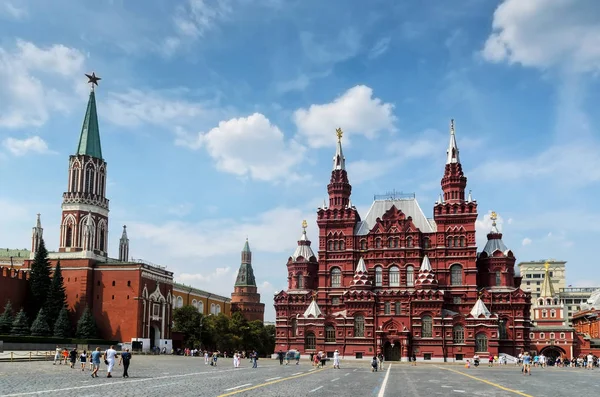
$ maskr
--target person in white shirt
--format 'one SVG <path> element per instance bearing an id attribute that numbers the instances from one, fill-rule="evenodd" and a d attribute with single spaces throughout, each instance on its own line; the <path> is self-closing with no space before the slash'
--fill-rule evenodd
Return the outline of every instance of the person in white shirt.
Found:
<path id="1" fill-rule="evenodd" d="M 116 350 L 114 350 L 114 346 L 110 346 L 110 348 L 105 351 L 104 358 L 108 363 L 107 374 L 107 378 L 111 378 L 112 377 L 111 373 L 115 363 L 115 361 L 117 354 Z"/>
<path id="2" fill-rule="evenodd" d="M 585 369 L 589 369 L 593 370 L 593 358 L 594 358 L 592 354 L 590 352 L 587 356 L 587 368 Z"/>
<path id="3" fill-rule="evenodd" d="M 336 369 L 340 369 L 340 354 L 338 350 L 335 350 L 333 357 L 333 368 Z"/>
<path id="4" fill-rule="evenodd" d="M 208 365 L 209 363 L 209 356 L 207 351 L 204 351 L 204 355 L 205 365 Z"/>
<path id="5" fill-rule="evenodd" d="M 57 344 L 53 365 L 55 365 L 58 360 L 59 364 L 62 364 L 61 359 L 61 349 Z"/>

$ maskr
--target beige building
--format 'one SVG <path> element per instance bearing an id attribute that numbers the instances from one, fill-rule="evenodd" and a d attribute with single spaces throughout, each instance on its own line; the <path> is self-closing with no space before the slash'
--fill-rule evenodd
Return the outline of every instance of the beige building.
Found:
<path id="1" fill-rule="evenodd" d="M 564 309 L 565 313 L 570 325 L 572 322 L 572 318 L 573 314 L 581 310 L 581 304 L 585 303 L 591 296 L 594 291 L 598 290 L 598 287 L 572 287 L 568 286 L 570 287 L 563 288 L 559 290 L 559 296 L 561 300 L 564 304 Z"/>
<path id="2" fill-rule="evenodd" d="M 173 302 L 173 308 L 183 307 L 185 305 L 190 305 L 197 308 L 199 312 L 205 315 L 211 314 L 216 315 L 222 313 L 227 317 L 231 317 L 231 299 L 227 297 L 222 296 L 179 283 L 173 283 L 173 293 L 174 297 Z"/>

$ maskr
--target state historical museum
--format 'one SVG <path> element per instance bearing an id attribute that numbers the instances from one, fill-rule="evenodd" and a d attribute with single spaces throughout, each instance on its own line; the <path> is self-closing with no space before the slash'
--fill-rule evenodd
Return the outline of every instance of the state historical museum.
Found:
<path id="1" fill-rule="evenodd" d="M 485 357 L 502 353 L 514 356 L 530 348 L 530 294 L 520 289 L 521 277 L 515 273 L 515 256 L 505 245 L 495 223 L 496 215 L 492 213 L 493 224 L 483 250 L 478 252 L 476 241 L 477 202 L 465 193 L 467 179 L 462 170 L 453 122 L 451 122 L 450 139 L 441 185 L 443 193 L 433 207 L 433 219 L 426 217 L 414 196 L 392 194 L 376 198 L 363 220 L 351 202 L 351 189 L 341 145 L 342 131 L 337 129 L 338 141 L 328 190 L 329 204 L 318 209 L 317 220 L 319 231 L 318 257 L 314 254 L 306 232 L 306 221 L 296 251 L 288 260 L 288 289 L 277 293 L 274 298 L 276 314 L 276 350 L 296 349 L 305 354 L 322 351 L 332 355 L 336 348 L 344 357 L 369 358 L 382 351 L 386 360 L 406 360 L 414 354 L 418 360 L 448 361 L 465 360 L 476 354 Z"/>

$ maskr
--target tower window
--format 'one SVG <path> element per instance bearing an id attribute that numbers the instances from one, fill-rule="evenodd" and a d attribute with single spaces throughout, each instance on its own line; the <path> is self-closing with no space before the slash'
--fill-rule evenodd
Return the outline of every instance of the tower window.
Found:
<path id="1" fill-rule="evenodd" d="M 381 266 L 377 266 L 376 268 L 375 266 L 375 286 L 382 286 L 382 281 L 383 271 Z"/>
<path id="2" fill-rule="evenodd" d="M 389 302 L 385 302 L 384 305 L 384 314 L 387 315 L 391 314 L 391 303 Z"/>
<path id="3" fill-rule="evenodd" d="M 300 289 L 304 288 L 304 278 L 301 274 L 297 276 L 297 288 Z"/>
<path id="4" fill-rule="evenodd" d="M 340 269 L 336 267 L 331 270 L 331 286 L 334 287 L 341 287 L 341 271 Z"/>
<path id="5" fill-rule="evenodd" d="M 105 230 L 103 224 L 100 228 L 99 239 L 99 250 L 101 251 L 105 251 Z"/>
<path id="6" fill-rule="evenodd" d="M 86 178 L 86 187 L 85 192 L 88 193 L 93 193 L 93 172 L 92 167 L 93 166 L 89 165 L 86 168 L 85 176 Z"/>
<path id="7" fill-rule="evenodd" d="M 427 315 L 422 317 L 422 332 L 421 336 L 424 338 L 431 338 L 432 336 L 432 317 Z"/>
<path id="8" fill-rule="evenodd" d="M 401 303 L 399 302 L 395 302 L 395 313 L 396 315 L 400 315 L 401 313 Z"/>
<path id="9" fill-rule="evenodd" d="M 73 229 L 71 225 L 68 225 L 66 229 L 65 246 L 67 247 L 71 247 L 72 245 L 73 233 Z"/>
<path id="10" fill-rule="evenodd" d="M 451 285 L 456 286 L 462 285 L 462 266 L 455 264 L 456 265 L 452 265 L 450 269 L 451 273 Z"/>
<path id="11" fill-rule="evenodd" d="M 407 286 L 411 287 L 414 286 L 414 270 L 413 266 L 407 266 L 406 270 L 407 280 Z"/>
<path id="12" fill-rule="evenodd" d="M 400 275 L 399 268 L 396 266 L 392 266 L 389 270 L 389 286 L 392 287 L 399 287 L 400 285 Z"/>
<path id="13" fill-rule="evenodd" d="M 406 247 L 408 248 L 412 248 L 413 246 L 413 241 L 412 237 L 408 237 L 406 240 Z"/>
<path id="14" fill-rule="evenodd" d="M 495 274 L 495 285 L 497 286 L 501 286 L 501 273 L 500 271 L 496 271 Z"/>
<path id="15" fill-rule="evenodd" d="M 363 239 L 360 242 L 361 251 L 362 250 L 366 250 L 367 248 L 367 241 Z"/>
<path id="16" fill-rule="evenodd" d="M 464 236 L 460 236 L 459 241 L 459 246 L 461 247 L 465 247 L 465 238 Z"/>
<path id="17" fill-rule="evenodd" d="M 375 247 L 377 248 L 381 248 L 381 239 L 379 238 L 378 237 L 375 241 Z"/>
<path id="18" fill-rule="evenodd" d="M 430 247 L 430 239 L 426 237 L 425 237 L 423 241 L 423 245 L 425 249 L 431 248 Z"/>

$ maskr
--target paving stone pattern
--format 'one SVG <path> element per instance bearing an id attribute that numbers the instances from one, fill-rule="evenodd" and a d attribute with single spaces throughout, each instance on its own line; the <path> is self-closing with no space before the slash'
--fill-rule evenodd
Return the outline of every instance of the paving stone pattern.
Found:
<path id="1" fill-rule="evenodd" d="M 305 361 L 298 365 L 280 366 L 278 360 L 259 360 L 259 368 L 253 370 L 249 360 L 243 360 L 241 369 L 233 369 L 232 359 L 220 359 L 217 368 L 205 365 L 203 358 L 163 356 L 134 356 L 129 372 L 130 379 L 121 378 L 122 368 L 116 366 L 113 378 L 107 379 L 104 364 L 99 378 L 92 379 L 89 370 L 70 369 L 68 365 L 53 365 L 49 362 L 0 363 L 0 396 L 122 396 L 274 396 L 361 396 L 389 397 L 406 396 L 540 396 L 549 397 L 575 393 L 579 395 L 595 395 L 596 388 L 600 383 L 600 372 L 566 368 L 533 369 L 533 376 L 522 376 L 518 368 L 511 366 L 489 368 L 485 367 L 467 369 L 457 365 L 421 364 L 415 367 L 404 364 L 393 364 L 390 369 L 384 395 L 381 391 L 389 365 L 377 373 L 372 373 L 367 361 L 342 361 L 342 369 L 334 370 L 331 366 L 318 370 Z"/>

